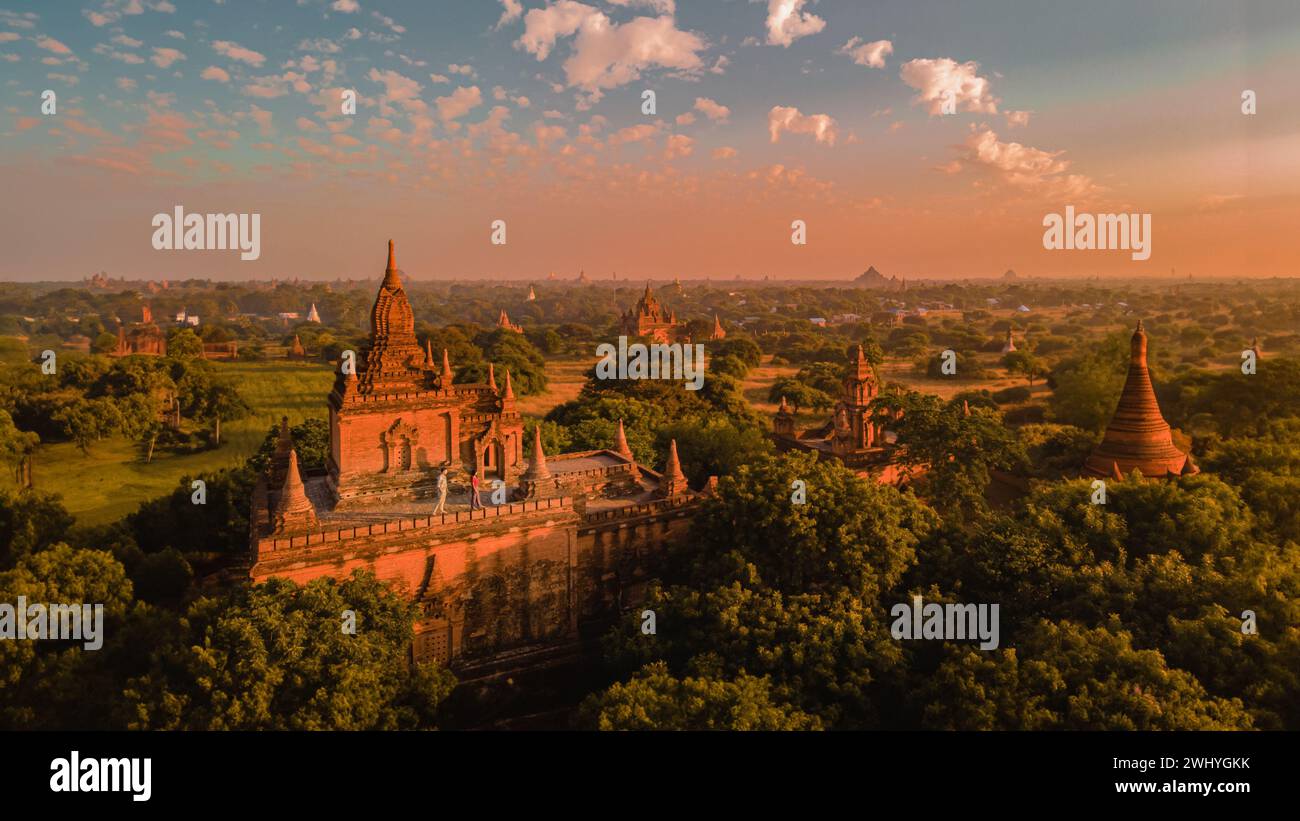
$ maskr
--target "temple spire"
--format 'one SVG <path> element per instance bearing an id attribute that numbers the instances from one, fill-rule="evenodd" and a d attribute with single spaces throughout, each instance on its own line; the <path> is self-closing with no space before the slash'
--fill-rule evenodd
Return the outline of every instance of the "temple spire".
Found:
<path id="1" fill-rule="evenodd" d="M 497 388 L 494 375 L 494 367 L 493 363 L 489 363 L 488 384 L 489 388 L 495 392 Z"/>
<path id="2" fill-rule="evenodd" d="M 529 465 L 522 478 L 528 481 L 538 481 L 550 478 L 551 474 L 547 465 L 541 438 L 540 422 L 535 428 L 535 433 L 531 459 Z"/>
<path id="3" fill-rule="evenodd" d="M 385 272 L 384 287 L 399 288 L 402 284 L 400 279 L 395 261 L 395 243 L 391 238 L 388 242 L 388 255 L 387 264 Z"/>
<path id="4" fill-rule="evenodd" d="M 513 391 L 510 373 L 509 369 L 507 368 L 505 376 L 505 388 L 503 398 L 503 400 L 513 402 L 515 398 L 515 395 Z"/>
<path id="5" fill-rule="evenodd" d="M 667 460 L 659 488 L 660 495 L 667 497 L 681 494 L 687 492 L 689 488 L 681 467 L 675 439 L 672 439 Z"/>
<path id="6" fill-rule="evenodd" d="M 635 463 L 635 459 L 626 438 L 623 420 L 619 419 L 615 442 L 615 452 L 629 461 Z"/>
<path id="7" fill-rule="evenodd" d="M 426 339 L 425 359 L 424 362 L 426 369 L 432 370 L 434 366 L 434 362 L 432 352 L 432 339 Z"/>
<path id="8" fill-rule="evenodd" d="M 296 450 L 290 449 L 286 478 L 276 501 L 272 522 L 276 533 L 283 533 L 287 531 L 309 529 L 315 527 L 317 523 L 315 509 L 307 495 L 300 474 Z"/>
<path id="9" fill-rule="evenodd" d="M 448 351 L 445 347 L 443 350 L 441 375 L 443 382 L 441 387 L 445 390 L 450 390 L 454 377 L 454 373 L 450 364 Z"/>

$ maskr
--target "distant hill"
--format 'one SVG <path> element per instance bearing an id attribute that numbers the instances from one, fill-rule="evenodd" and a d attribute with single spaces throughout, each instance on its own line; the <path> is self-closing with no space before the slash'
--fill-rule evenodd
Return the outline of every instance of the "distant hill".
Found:
<path id="1" fill-rule="evenodd" d="M 905 290 L 905 280 L 901 280 L 897 277 L 886 277 L 871 265 L 864 273 L 854 279 L 853 283 L 861 287 L 885 290 Z"/>
<path id="2" fill-rule="evenodd" d="M 1009 269 L 1004 273 L 1003 278 L 1005 280 L 1014 280 L 1018 279 L 1018 275 L 1013 269 Z"/>

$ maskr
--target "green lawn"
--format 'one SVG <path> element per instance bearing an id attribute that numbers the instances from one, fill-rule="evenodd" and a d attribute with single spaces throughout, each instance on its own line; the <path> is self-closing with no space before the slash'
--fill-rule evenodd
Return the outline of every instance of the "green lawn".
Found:
<path id="1" fill-rule="evenodd" d="M 34 467 L 34 479 L 37 489 L 61 494 L 66 508 L 84 524 L 106 524 L 134 511 L 141 502 L 173 491 L 181 477 L 239 465 L 257 449 L 270 426 L 284 414 L 295 424 L 308 417 L 327 418 L 326 398 L 334 379 L 330 365 L 324 364 L 281 361 L 251 363 L 212 363 L 223 377 L 231 379 L 254 410 L 251 417 L 222 425 L 223 443 L 219 449 L 188 455 L 155 454 L 153 462 L 145 465 L 136 446 L 120 437 L 95 443 L 85 456 L 71 442 L 41 446 Z M 3 475 L 0 481 L 11 488 L 12 475 Z"/>

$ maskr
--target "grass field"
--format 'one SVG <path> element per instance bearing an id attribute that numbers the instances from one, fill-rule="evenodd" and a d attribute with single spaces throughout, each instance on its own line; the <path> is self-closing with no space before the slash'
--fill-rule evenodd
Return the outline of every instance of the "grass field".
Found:
<path id="1" fill-rule="evenodd" d="M 239 465 L 258 448 L 270 426 L 284 414 L 294 423 L 310 417 L 327 417 L 325 400 L 334 379 L 329 364 L 272 361 L 251 363 L 213 363 L 221 376 L 231 379 L 254 410 L 250 417 L 223 425 L 223 443 L 219 449 L 181 456 L 157 452 L 151 464 L 145 464 L 136 446 L 120 436 L 95 443 L 85 456 L 71 442 L 42 445 L 36 459 L 33 478 L 38 489 L 62 495 L 64 505 L 83 525 L 108 523 L 136 510 L 141 502 L 171 492 L 182 477 Z M 4 475 L 0 481 L 11 488 L 12 476 Z"/>
<path id="2" fill-rule="evenodd" d="M 542 418 L 555 406 L 577 398 L 585 380 L 584 373 L 594 364 L 594 360 L 549 360 L 546 365 L 546 370 L 548 385 L 545 391 L 537 395 L 517 397 L 517 407 L 522 416 Z M 499 371 L 497 378 L 501 379 Z"/>

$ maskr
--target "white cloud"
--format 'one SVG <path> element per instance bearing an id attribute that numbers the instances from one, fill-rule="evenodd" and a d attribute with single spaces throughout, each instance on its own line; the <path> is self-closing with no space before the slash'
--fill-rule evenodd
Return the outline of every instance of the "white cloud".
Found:
<path id="1" fill-rule="evenodd" d="M 978 63 L 971 61 L 960 64 L 950 58 L 916 59 L 903 64 L 899 75 L 904 83 L 920 92 L 912 101 L 914 105 L 924 105 L 932 117 L 941 114 L 945 100 L 952 99 L 959 110 L 980 113 L 996 113 L 999 99 L 992 96 L 988 79 L 978 76 Z"/>
<path id="2" fill-rule="evenodd" d="M 401 34 L 405 32 L 406 28 L 396 23 L 393 19 L 382 14 L 377 11 L 372 11 L 371 16 L 397 34 Z"/>
<path id="3" fill-rule="evenodd" d="M 204 79 L 213 80 L 225 83 L 230 81 L 230 74 L 223 69 L 213 66 L 209 66 L 201 72 L 200 77 Z"/>
<path id="4" fill-rule="evenodd" d="M 671 160 L 680 157 L 689 156 L 693 151 L 694 142 L 692 138 L 685 135 L 675 134 L 669 136 L 666 141 L 664 157 L 665 160 Z"/>
<path id="5" fill-rule="evenodd" d="M 503 11 L 495 27 L 498 29 L 505 25 L 518 19 L 523 15 L 523 8 L 520 0 L 501 0 L 503 7 Z"/>
<path id="6" fill-rule="evenodd" d="M 435 102 L 441 119 L 446 122 L 460 118 L 476 107 L 482 104 L 482 95 L 480 90 L 477 86 L 457 88 L 450 96 L 436 98 Z"/>
<path id="7" fill-rule="evenodd" d="M 787 47 L 796 39 L 817 33 L 824 29 L 826 23 L 824 19 L 802 9 L 807 0 L 769 0 L 766 22 L 768 44 Z"/>
<path id="8" fill-rule="evenodd" d="M 964 144 L 963 158 L 967 163 L 990 172 L 1007 185 L 1024 191 L 1049 197 L 1064 197 L 1083 198 L 1098 192 L 1098 188 L 1088 176 L 1066 173 L 1071 165 L 1070 161 L 1062 159 L 1063 151 L 1049 152 L 1014 142 L 1002 142 L 992 130 L 986 127 L 978 130 L 974 128 Z"/>
<path id="9" fill-rule="evenodd" d="M 1027 111 L 1008 111 L 1004 113 L 1008 127 L 1026 126 L 1030 123 L 1031 112 Z"/>
<path id="10" fill-rule="evenodd" d="M 354 0 L 334 0 L 330 7 L 335 11 L 342 13 L 356 13 L 360 8 L 359 3 Z"/>
<path id="11" fill-rule="evenodd" d="M 606 0 L 610 5 L 624 7 L 643 7 L 648 8 L 660 14 L 673 15 L 675 12 L 675 0 Z"/>
<path id="12" fill-rule="evenodd" d="M 778 142 L 782 132 L 813 135 L 817 142 L 833 146 L 838 136 L 836 121 L 827 114 L 804 115 L 797 108 L 776 106 L 769 111 L 768 121 L 770 138 L 773 143 Z"/>
<path id="13" fill-rule="evenodd" d="M 155 47 L 153 50 L 153 56 L 149 59 L 156 65 L 161 68 L 168 68 L 174 63 L 179 60 L 185 60 L 186 56 L 178 50 L 171 48 L 163 48 Z"/>
<path id="14" fill-rule="evenodd" d="M 694 104 L 694 109 L 700 112 L 713 121 L 718 122 L 723 122 L 727 120 L 730 114 L 730 109 L 726 106 L 720 104 L 710 98 L 697 97 Z"/>
<path id="15" fill-rule="evenodd" d="M 61 42 L 53 38 L 46 36 L 42 36 L 36 39 L 36 45 L 41 48 L 57 54 L 71 54 L 71 49 Z"/>
<path id="16" fill-rule="evenodd" d="M 410 109 L 412 103 L 418 103 L 421 86 L 417 81 L 391 70 L 379 71 L 372 67 L 367 76 L 370 80 L 382 83 L 385 87 L 385 94 L 383 99 L 384 103 L 398 103 Z"/>
<path id="17" fill-rule="evenodd" d="M 212 45 L 215 51 L 231 59 L 246 63 L 255 67 L 260 67 L 265 61 L 265 56 L 258 52 L 243 47 L 229 41 L 214 41 Z"/>
<path id="18" fill-rule="evenodd" d="M 593 98 L 598 98 L 601 89 L 613 88 L 638 79 L 643 71 L 657 66 L 689 73 L 701 70 L 700 52 L 706 49 L 707 43 L 694 33 L 678 29 L 672 16 L 638 17 L 622 25 L 614 23 L 602 12 L 594 7 L 570 0 L 559 0 L 546 8 L 532 9 L 524 15 L 525 31 L 515 44 L 542 61 L 547 58 L 560 38 L 574 36 L 572 51 L 563 66 L 568 87 L 577 87 L 593 93 Z"/>
<path id="19" fill-rule="evenodd" d="M 313 39 L 305 39 L 299 42 L 296 49 L 300 51 L 318 52 L 324 54 L 333 54 L 341 51 L 341 47 L 337 44 L 327 38 L 317 38 Z"/>
<path id="20" fill-rule="evenodd" d="M 884 68 L 886 64 L 885 58 L 894 52 L 893 44 L 888 40 L 879 40 L 867 43 L 858 37 L 853 37 L 836 52 L 852 57 L 856 64 L 874 68 Z"/>

